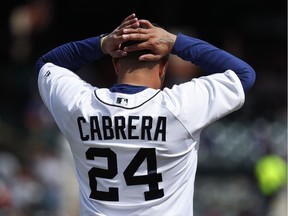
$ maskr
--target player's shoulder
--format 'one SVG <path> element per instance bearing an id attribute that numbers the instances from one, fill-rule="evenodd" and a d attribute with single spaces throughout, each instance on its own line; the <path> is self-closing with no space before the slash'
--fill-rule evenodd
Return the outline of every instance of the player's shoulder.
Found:
<path id="1" fill-rule="evenodd" d="M 42 75 L 44 77 L 55 76 L 72 75 L 72 76 L 75 75 L 75 76 L 77 75 L 68 69 L 63 67 L 61 67 L 52 63 L 48 62 L 48 63 L 43 64 L 39 71 L 39 75 Z"/>

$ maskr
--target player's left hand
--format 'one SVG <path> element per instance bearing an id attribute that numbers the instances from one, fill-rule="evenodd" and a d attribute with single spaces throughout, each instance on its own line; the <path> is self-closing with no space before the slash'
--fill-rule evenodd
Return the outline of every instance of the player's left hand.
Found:
<path id="1" fill-rule="evenodd" d="M 140 24 L 139 23 L 138 19 L 135 14 L 136 13 L 132 13 L 132 14 L 125 18 L 119 26 L 112 32 L 106 36 L 104 36 L 101 40 L 101 46 L 103 53 L 111 55 L 112 58 L 116 58 L 126 56 L 127 52 L 123 50 L 120 50 L 121 45 L 122 43 L 127 41 L 128 39 L 122 36 L 123 34 L 123 30 L 126 29 L 133 29 L 138 28 Z"/>

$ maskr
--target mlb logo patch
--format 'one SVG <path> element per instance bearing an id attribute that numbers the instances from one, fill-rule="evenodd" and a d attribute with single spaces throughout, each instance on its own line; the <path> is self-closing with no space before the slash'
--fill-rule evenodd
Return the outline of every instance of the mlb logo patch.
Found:
<path id="1" fill-rule="evenodd" d="M 128 103 L 128 99 L 127 98 L 117 97 L 116 102 L 116 104 L 125 105 L 129 104 Z"/>

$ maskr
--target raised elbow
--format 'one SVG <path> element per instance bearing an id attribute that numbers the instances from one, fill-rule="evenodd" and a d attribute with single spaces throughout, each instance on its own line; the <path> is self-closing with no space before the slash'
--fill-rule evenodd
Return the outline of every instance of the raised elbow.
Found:
<path id="1" fill-rule="evenodd" d="M 256 74 L 255 70 L 251 67 L 249 66 L 244 69 L 239 77 L 243 87 L 244 91 L 246 92 L 250 89 L 251 89 L 255 82 L 256 78 Z"/>

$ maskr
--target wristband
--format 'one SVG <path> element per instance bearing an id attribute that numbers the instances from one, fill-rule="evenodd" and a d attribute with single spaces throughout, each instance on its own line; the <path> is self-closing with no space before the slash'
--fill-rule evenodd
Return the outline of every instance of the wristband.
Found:
<path id="1" fill-rule="evenodd" d="M 100 37 L 100 47 L 103 53 L 104 53 L 103 50 L 103 46 L 102 48 L 103 42 L 103 38 L 107 36 L 109 33 L 104 33 L 106 34 L 102 34 L 98 37 Z"/>

